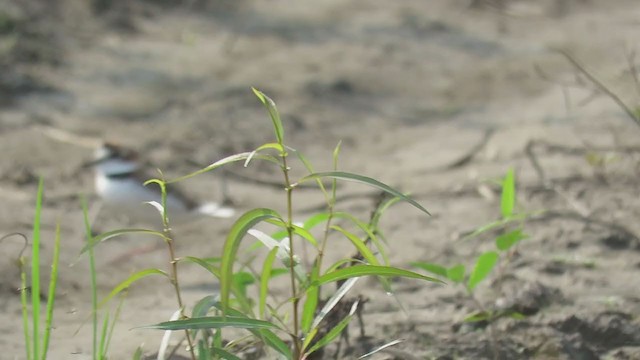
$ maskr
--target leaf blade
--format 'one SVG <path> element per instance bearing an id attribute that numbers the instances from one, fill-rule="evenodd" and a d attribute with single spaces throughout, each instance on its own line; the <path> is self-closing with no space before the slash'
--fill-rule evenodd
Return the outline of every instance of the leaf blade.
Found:
<path id="1" fill-rule="evenodd" d="M 363 183 L 388 193 L 405 201 L 429 215 L 431 215 L 427 209 L 426 209 L 416 201 L 387 185 L 372 178 L 352 173 L 337 171 L 314 173 L 306 176 L 299 180 L 299 183 L 320 178 L 332 178 Z"/>

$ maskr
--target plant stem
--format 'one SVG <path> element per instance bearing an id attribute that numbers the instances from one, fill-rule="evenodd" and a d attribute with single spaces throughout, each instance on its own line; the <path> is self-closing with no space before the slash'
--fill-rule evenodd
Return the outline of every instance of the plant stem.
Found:
<path id="1" fill-rule="evenodd" d="M 299 304 L 299 297 L 297 291 L 295 272 L 294 269 L 295 265 L 293 235 L 294 235 L 293 222 L 293 187 L 290 181 L 289 170 L 286 159 L 286 153 L 281 153 L 282 163 L 282 167 L 285 183 L 285 187 L 287 199 L 287 231 L 289 239 L 289 262 L 292 299 L 293 319 L 293 332 L 294 336 L 292 338 L 294 346 L 294 351 L 293 358 L 296 359 L 300 358 L 301 354 L 301 349 L 299 329 L 299 316 L 298 312 Z"/>
<path id="2" fill-rule="evenodd" d="M 500 354 L 498 345 L 497 336 L 494 326 L 494 322 L 496 319 L 493 313 L 491 313 L 488 319 L 487 318 L 488 323 L 490 342 L 493 354 L 495 360 L 500 360 Z M 489 314 L 489 313 L 479 300 L 475 297 L 472 291 L 467 288 L 467 290 L 471 299 L 476 305 L 481 312 L 485 314 Z"/>
<path id="3" fill-rule="evenodd" d="M 180 290 L 178 278 L 177 261 L 175 254 L 175 248 L 173 242 L 173 237 L 170 228 L 165 224 L 164 232 L 167 237 L 167 243 L 169 251 L 170 262 L 171 268 L 171 282 L 174 288 L 176 295 L 177 302 L 180 309 L 182 319 L 186 318 L 184 311 L 184 307 Z M 189 350 L 192 360 L 196 360 L 193 343 L 191 336 L 188 329 L 185 329 L 185 334 L 188 344 Z"/>

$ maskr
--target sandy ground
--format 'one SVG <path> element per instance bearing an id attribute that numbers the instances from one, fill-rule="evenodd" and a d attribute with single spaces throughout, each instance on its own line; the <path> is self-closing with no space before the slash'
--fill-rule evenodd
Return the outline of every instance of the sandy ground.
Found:
<path id="1" fill-rule="evenodd" d="M 43 256 L 50 259 L 54 225 L 62 224 L 62 261 L 50 359 L 89 359 L 91 351 L 89 316 L 90 290 L 86 256 L 76 262 L 84 239 L 78 193 L 92 194 L 92 174 L 81 168 L 93 150 L 57 139 L 42 131 L 43 125 L 90 138 L 108 139 L 136 149 L 171 177 L 194 170 L 193 162 L 207 164 L 231 153 L 250 150 L 274 137 L 269 120 L 249 87 L 261 89 L 279 103 L 289 144 L 307 155 L 318 170 L 330 170 L 332 149 L 342 140 L 340 169 L 367 175 L 411 193 L 433 214 L 430 218 L 406 204 L 391 208 L 382 221 L 393 263 L 405 267 L 415 261 L 470 265 L 481 251 L 491 249 L 493 232 L 471 240 L 461 240 L 464 234 L 499 217 L 499 189 L 491 184 L 511 167 L 517 171 L 519 207 L 528 211 L 549 210 L 525 222 L 529 236 L 502 270 L 502 281 L 487 281 L 478 288 L 478 299 L 489 308 L 508 301 L 534 310 L 525 320 L 501 319 L 494 324 L 501 359 L 640 359 L 640 223 L 639 177 L 640 130 L 612 100 L 598 92 L 553 47 L 568 50 L 632 107 L 640 104 L 627 55 L 640 47 L 640 6 L 636 0 L 507 1 L 501 13 L 492 5 L 471 9 L 465 1 L 317 1 L 311 4 L 289 0 L 228 2 L 164 9 L 141 2 L 108 14 L 109 23 L 92 21 L 88 10 L 70 0 L 57 15 L 71 30 L 60 40 L 59 64 L 29 64 L 30 75 L 47 86 L 19 93 L 6 90 L 0 116 L 0 226 L 2 233 L 30 231 L 38 175 L 46 181 Z M 488 329 L 459 324 L 475 308 L 460 288 L 399 280 L 393 284 L 406 313 L 372 280 L 364 280 L 353 292 L 369 298 L 364 311 L 366 339 L 358 339 L 358 325 L 351 326 L 351 345 L 339 357 L 352 359 L 387 341 L 404 339 L 393 351 L 376 354 L 375 359 L 494 359 Z M 110 358 L 128 359 L 139 345 L 153 355 L 162 333 L 134 328 L 168 319 L 177 306 L 169 283 L 151 278 L 132 287 L 115 331 Z M 0 244 L 0 359 L 24 359 L 17 275 L 14 262 L 21 245 L 11 239 Z M 100 290 L 103 295 L 133 271 L 150 267 L 166 267 L 166 253 L 159 250 L 129 257 L 125 255 L 155 241 L 132 236 L 102 244 L 97 250 Z M 217 256 L 232 220 L 201 221 L 175 229 L 179 255 Z M 283 191 L 234 178 L 228 187 L 239 212 L 262 206 L 284 211 Z M 366 220 L 374 201 L 373 192 L 361 185 L 345 184 L 338 192 L 347 198 L 337 206 Z M 203 271 L 185 266 L 182 278 L 188 305 L 216 290 L 215 282 Z M 201 199 L 220 200 L 219 174 L 212 173 L 191 180 L 183 186 Z M 296 195 L 297 217 L 302 218 L 323 201 L 318 191 L 302 190 Z M 261 180 L 278 181 L 278 173 L 264 165 L 234 170 Z M 347 242 L 335 235 L 329 256 L 332 260 L 353 251 Z M 101 213 L 97 226 L 105 230 L 129 225 L 111 214 Z M 544 176 L 536 171 L 524 149 L 531 144 Z M 588 158 L 605 161 L 600 166 L 587 162 Z M 296 165 L 293 172 L 301 176 L 304 168 Z M 335 358 L 331 346 L 325 357 Z M 465 163 L 455 162 L 471 154 Z"/>

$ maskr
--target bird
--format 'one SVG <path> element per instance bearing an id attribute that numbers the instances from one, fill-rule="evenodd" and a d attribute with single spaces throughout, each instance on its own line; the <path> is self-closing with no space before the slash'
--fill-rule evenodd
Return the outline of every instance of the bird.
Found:
<path id="1" fill-rule="evenodd" d="M 105 142 L 95 150 L 93 159 L 84 164 L 84 167 L 94 167 L 95 175 L 94 185 L 97 195 L 101 198 L 104 205 L 136 222 L 157 225 L 162 225 L 162 215 L 147 204 L 153 202 L 162 204 L 161 188 L 156 184 L 144 185 L 145 181 L 153 178 L 157 178 L 146 173 L 138 153 L 131 149 L 108 142 Z M 234 217 L 235 209 L 213 202 L 200 203 L 187 195 L 178 188 L 168 184 L 166 196 L 166 213 L 171 224 L 178 223 L 183 223 L 203 217 L 226 218 Z"/>

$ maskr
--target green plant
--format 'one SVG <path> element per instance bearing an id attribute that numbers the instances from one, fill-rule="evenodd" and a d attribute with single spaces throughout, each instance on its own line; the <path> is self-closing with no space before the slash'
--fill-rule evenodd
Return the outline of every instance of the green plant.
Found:
<path id="1" fill-rule="evenodd" d="M 473 268 L 469 272 L 465 265 L 459 264 L 449 267 L 427 262 L 415 262 L 411 265 L 447 279 L 456 284 L 463 286 L 466 292 L 478 309 L 465 318 L 463 322 L 486 322 L 489 326 L 495 354 L 497 358 L 496 336 L 492 325 L 495 320 L 503 316 L 510 316 L 521 319 L 522 315 L 511 311 L 497 311 L 484 307 L 474 294 L 478 285 L 488 278 L 492 271 L 499 263 L 501 257 L 509 258 L 512 250 L 520 241 L 529 237 L 524 232 L 524 221 L 529 214 L 516 211 L 516 187 L 514 171 L 510 169 L 500 183 L 502 188 L 501 197 L 501 216 L 498 220 L 480 227 L 467 237 L 474 237 L 492 229 L 503 228 L 504 232 L 495 238 L 495 244 L 496 250 L 485 251 L 476 258 Z"/>
<path id="2" fill-rule="evenodd" d="M 346 304 L 345 296 L 361 276 L 377 276 L 386 292 L 392 292 L 388 277 L 405 277 L 437 282 L 441 280 L 396 267 L 390 266 L 377 224 L 382 213 L 398 200 L 405 201 L 428 215 L 427 210 L 411 198 L 375 179 L 338 170 L 339 144 L 333 151 L 333 171 L 315 172 L 309 161 L 298 151 L 286 145 L 283 126 L 275 103 L 263 93 L 254 89 L 255 94 L 265 107 L 273 125 L 276 141 L 262 145 L 253 151 L 231 155 L 195 172 L 173 180 L 153 179 L 147 182 L 159 185 L 163 195 L 162 204 L 151 203 L 161 213 L 165 229 L 161 232 L 139 229 L 123 229 L 99 235 L 90 242 L 84 251 L 88 251 L 100 242 L 124 233 L 143 232 L 156 235 L 167 243 L 170 257 L 170 273 L 155 268 L 137 272 L 121 283 L 99 304 L 98 308 L 136 281 L 150 275 L 166 276 L 175 288 L 179 311 L 177 319 L 146 327 L 167 330 L 184 330 L 192 360 L 216 358 L 236 359 L 243 347 L 253 346 L 287 359 L 305 359 L 336 339 L 356 314 L 359 304 L 358 300 L 349 301 L 344 315 L 333 323 L 330 329 L 323 327 L 323 320 L 341 304 Z M 177 257 L 173 248 L 169 222 L 170 215 L 165 210 L 166 186 L 235 162 L 243 162 L 247 166 L 253 161 L 263 161 L 276 165 L 282 172 L 287 207 L 285 215 L 268 208 L 258 208 L 247 211 L 238 218 L 229 230 L 220 259 L 206 259 L 188 256 Z M 368 223 L 361 221 L 351 214 L 335 210 L 337 180 L 354 181 L 368 185 L 390 195 L 392 199 L 381 202 Z M 207 270 L 220 282 L 221 290 L 219 296 L 209 296 L 199 300 L 188 317 L 181 299 L 177 266 L 184 263 L 196 264 Z M 327 211 L 312 216 L 301 224 L 294 223 L 294 195 L 298 186 L 307 182 L 315 182 L 326 199 Z M 325 256 L 331 236 L 337 235 L 349 242 L 357 250 L 357 255 L 342 259 L 332 264 L 325 264 Z M 267 251 L 260 271 L 254 270 L 251 262 L 240 262 L 241 246 L 247 234 L 257 240 L 246 251 L 252 252 L 264 247 Z M 290 295 L 285 299 L 277 299 L 269 291 L 270 281 L 279 276 L 286 276 Z M 302 242 L 306 242 L 317 254 L 312 264 L 303 264 L 297 254 Z M 309 174 L 297 180 L 293 179 L 291 174 L 292 158 L 299 160 Z M 237 334 L 226 331 L 230 328 L 245 329 L 249 335 L 238 337 L 230 341 L 223 341 L 223 334 Z M 324 285 L 338 283 L 336 291 L 328 298 L 320 296 Z M 256 229 L 258 225 L 275 228 L 271 234 Z M 350 226 L 338 226 L 333 223 L 336 218 L 346 220 Z"/>
<path id="3" fill-rule="evenodd" d="M 21 276 L 21 295 L 23 328 L 25 341 L 26 359 L 31 360 L 47 359 L 55 302 L 55 297 L 59 264 L 60 244 L 60 226 L 56 226 L 54 242 L 54 248 L 48 291 L 46 295 L 47 299 L 44 323 L 44 329 L 41 329 L 41 312 L 42 306 L 41 302 L 40 255 L 40 246 L 41 240 L 40 231 L 43 190 L 43 180 L 40 179 L 38 185 L 35 214 L 34 218 L 31 251 L 31 272 L 29 282 L 27 282 L 26 262 L 24 256 L 20 255 L 18 260 Z M 28 295 L 30 291 L 31 301 L 29 304 Z M 31 330 L 29 326 L 29 320 L 31 320 Z"/>

